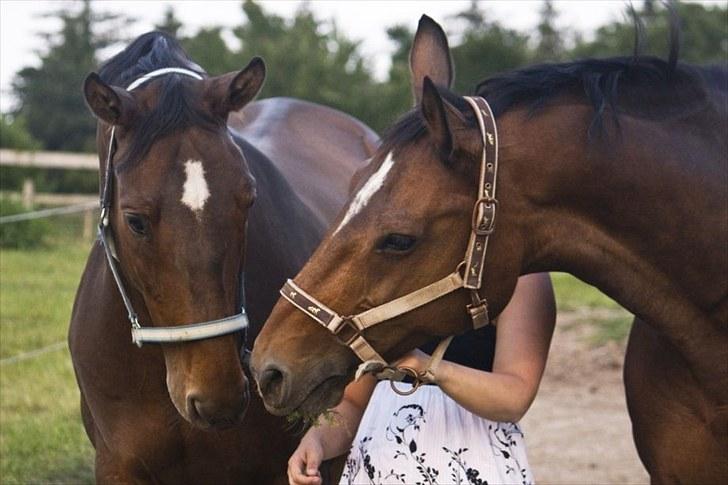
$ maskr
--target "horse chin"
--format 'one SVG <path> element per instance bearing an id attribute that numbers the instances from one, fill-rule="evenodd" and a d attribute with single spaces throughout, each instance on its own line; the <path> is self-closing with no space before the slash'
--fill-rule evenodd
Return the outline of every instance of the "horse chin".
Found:
<path id="1" fill-rule="evenodd" d="M 303 417 L 315 417 L 337 405 L 342 399 L 344 390 L 349 380 L 349 375 L 334 375 L 327 378 L 318 384 L 300 401 L 281 407 L 272 406 L 265 404 L 267 410 L 272 414 L 281 416 L 294 414 Z"/>
<path id="2" fill-rule="evenodd" d="M 242 396 L 241 407 L 237 406 L 230 410 L 217 416 L 213 417 L 209 415 L 205 417 L 201 414 L 203 410 L 198 403 L 191 399 L 186 391 L 182 391 L 179 386 L 174 385 L 175 380 L 168 373 L 167 380 L 167 387 L 170 398 L 175 408 L 181 417 L 191 425 L 202 430 L 223 430 L 234 426 L 242 421 L 245 415 L 250 402 L 250 394 L 246 380 L 245 390 Z"/>

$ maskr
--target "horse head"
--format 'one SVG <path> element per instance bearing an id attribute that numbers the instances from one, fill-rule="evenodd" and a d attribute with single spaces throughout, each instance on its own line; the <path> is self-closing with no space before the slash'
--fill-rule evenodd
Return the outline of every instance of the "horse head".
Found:
<path id="1" fill-rule="evenodd" d="M 97 136 L 106 220 L 102 221 L 104 246 L 109 246 L 109 269 L 118 268 L 119 292 L 128 301 L 127 310 L 138 312 L 138 325 L 144 332 L 159 326 L 175 337 L 160 344 L 166 365 L 167 387 L 174 406 L 185 419 L 200 427 L 228 426 L 242 419 L 248 398 L 248 384 L 239 359 L 240 337 L 230 331 L 199 339 L 182 338 L 175 328 L 200 322 L 213 322 L 240 312 L 240 276 L 244 264 L 245 232 L 248 210 L 255 199 L 255 183 L 243 154 L 228 133 L 227 115 L 244 107 L 258 93 L 265 76 L 265 65 L 258 57 L 242 70 L 211 78 L 187 58 L 174 39 L 159 33 L 145 34 L 102 67 L 99 75 L 91 73 L 83 84 L 86 103 L 99 120 Z"/>
<path id="2" fill-rule="evenodd" d="M 373 325 L 346 315 L 373 315 L 381 305 L 422 288 L 449 274 L 457 282 L 456 268 L 463 259 L 469 239 L 474 204 L 478 196 L 478 180 L 484 143 L 474 112 L 465 99 L 450 92 L 453 72 L 447 40 L 440 26 L 426 16 L 421 21 L 409 56 L 416 109 L 390 128 L 344 213 L 301 272 L 283 291 L 286 299 L 279 301 L 256 340 L 252 362 L 259 389 L 269 411 L 280 415 L 296 410 L 313 414 L 338 403 L 359 362 L 370 357 L 387 362 L 433 337 L 461 333 L 473 325 L 464 307 L 471 302 L 472 291 L 452 291 L 404 313 L 390 304 Z M 492 317 L 506 305 L 519 274 L 518 246 L 500 252 L 496 266 L 489 260 L 485 285 Z M 490 241 L 492 252 L 509 245 L 510 237 L 503 233 Z M 311 298 L 300 300 L 301 288 L 309 292 Z"/>

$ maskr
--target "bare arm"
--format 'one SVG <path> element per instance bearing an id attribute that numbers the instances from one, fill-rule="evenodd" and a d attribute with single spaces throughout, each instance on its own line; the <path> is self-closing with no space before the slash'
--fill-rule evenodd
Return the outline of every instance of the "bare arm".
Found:
<path id="1" fill-rule="evenodd" d="M 481 371 L 443 360 L 436 371 L 435 380 L 442 390 L 462 406 L 477 415 L 491 420 L 517 422 L 526 412 L 535 397 L 545 365 L 555 322 L 555 304 L 549 274 L 534 274 L 519 278 L 513 297 L 498 318 L 495 356 L 492 372 Z M 428 364 L 429 356 L 421 351 L 413 351 L 398 363 L 424 370 Z"/>
<path id="2" fill-rule="evenodd" d="M 318 471 L 320 463 L 324 460 L 331 459 L 348 451 L 376 383 L 373 377 L 366 375 L 346 387 L 342 400 L 333 410 L 335 414 L 333 423 L 324 423 L 311 427 L 304 436 L 296 450 L 289 460 L 288 465 L 289 483 L 299 485 L 321 485 L 321 479 Z"/>

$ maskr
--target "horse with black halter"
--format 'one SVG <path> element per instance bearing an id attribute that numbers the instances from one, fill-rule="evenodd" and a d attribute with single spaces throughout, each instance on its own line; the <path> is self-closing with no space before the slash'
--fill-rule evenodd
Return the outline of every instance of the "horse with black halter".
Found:
<path id="1" fill-rule="evenodd" d="M 99 119 L 97 140 L 100 160 L 101 212 L 99 240 L 94 244 L 76 297 L 69 334 L 69 344 L 79 386 L 84 427 L 96 450 L 96 475 L 98 482 L 211 483 L 286 483 L 286 462 L 298 438 L 286 431 L 287 423 L 266 413 L 259 397 L 250 398 L 241 358 L 241 345 L 250 344 L 276 299 L 276 292 L 287 276 L 296 272 L 319 242 L 328 223 L 346 199 L 351 177 L 369 155 L 377 136 L 356 120 L 330 109 L 285 98 L 252 104 L 250 119 L 238 112 L 258 93 L 265 76 L 264 63 L 257 58 L 241 71 L 211 78 L 189 59 L 172 37 L 156 32 L 141 36 L 85 80 L 84 93 L 89 107 Z M 308 183 L 309 171 L 327 176 L 326 196 L 317 196 L 318 186 Z M 345 158 L 328 155 L 344 152 Z M 334 141 L 339 151 L 329 149 Z"/>
<path id="2" fill-rule="evenodd" d="M 251 364 L 267 409 L 279 415 L 298 410 L 313 414 L 336 404 L 356 370 L 383 372 L 385 377 L 400 377 L 407 369 L 393 369 L 387 364 L 435 335 L 443 338 L 492 321 L 508 302 L 519 274 L 564 270 L 596 286 L 643 320 L 634 327 L 625 371 L 628 397 L 638 451 L 655 482 L 719 483 L 728 480 L 728 280 L 728 196 L 726 71 L 700 69 L 677 63 L 674 49 L 669 62 L 650 57 L 617 58 L 535 66 L 496 76 L 479 84 L 474 97 L 460 97 L 449 90 L 454 76 L 446 37 L 440 26 L 426 16 L 421 19 L 410 56 L 416 107 L 389 130 L 348 208 L 299 274 L 282 288 L 282 296 L 255 343 Z M 413 375 L 416 381 L 428 381 L 427 372 Z"/>

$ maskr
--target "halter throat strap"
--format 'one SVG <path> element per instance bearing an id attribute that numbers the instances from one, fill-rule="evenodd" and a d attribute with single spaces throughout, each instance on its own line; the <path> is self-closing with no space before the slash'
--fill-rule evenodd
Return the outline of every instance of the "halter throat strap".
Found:
<path id="1" fill-rule="evenodd" d="M 124 285 L 119 267 L 112 228 L 110 224 L 110 213 L 113 195 L 113 157 L 116 151 L 115 126 L 112 126 L 107 154 L 103 189 L 100 202 L 101 211 L 98 232 L 109 267 L 127 312 L 127 316 L 131 324 L 132 342 L 140 347 L 145 343 L 162 343 L 185 342 L 210 338 L 246 330 L 249 324 L 245 310 L 244 277 L 242 271 L 240 277 L 239 302 L 241 309 L 240 313 L 221 319 L 184 325 L 168 326 L 142 327 Z M 130 91 L 159 76 L 170 74 L 181 74 L 199 80 L 203 79 L 201 75 L 193 71 L 181 68 L 163 68 L 151 72 L 133 81 L 126 89 Z"/>
<path id="2" fill-rule="evenodd" d="M 391 367 L 365 339 L 362 333 L 366 329 L 414 310 L 460 289 L 469 290 L 472 302 L 466 308 L 476 329 L 490 323 L 487 302 L 479 293 L 482 283 L 483 270 L 489 237 L 494 232 L 497 203 L 495 196 L 498 160 L 498 139 L 496 126 L 492 111 L 486 100 L 480 97 L 464 97 L 474 111 L 483 142 L 478 183 L 477 198 L 473 208 L 470 237 L 464 259 L 453 272 L 438 281 L 400 297 L 357 314 L 349 316 L 341 316 L 306 292 L 291 280 L 287 281 L 280 291 L 283 297 L 309 317 L 328 329 L 342 345 L 348 345 L 363 363 L 357 372 L 357 377 L 366 372 L 376 372 L 378 378 L 400 380 L 408 375 L 415 380 L 415 387 L 422 383 L 433 381 L 435 369 L 441 360 L 452 337 L 443 340 L 433 354 L 427 369 L 420 373 L 411 369 Z"/>

